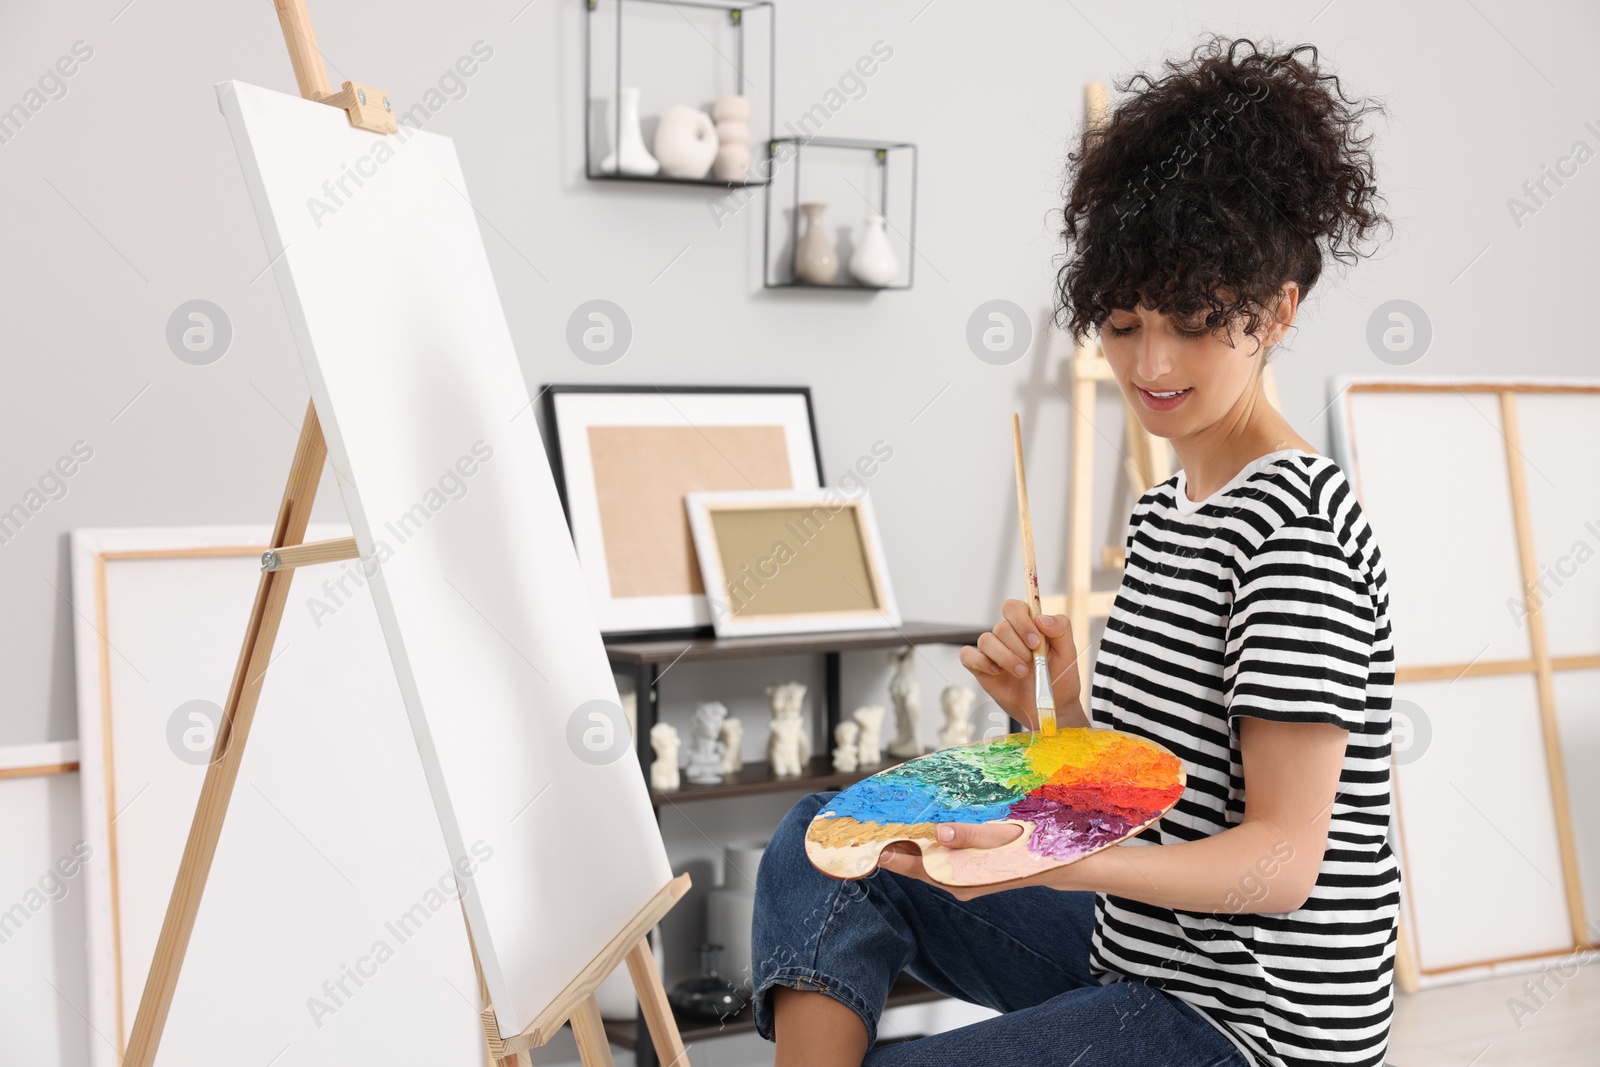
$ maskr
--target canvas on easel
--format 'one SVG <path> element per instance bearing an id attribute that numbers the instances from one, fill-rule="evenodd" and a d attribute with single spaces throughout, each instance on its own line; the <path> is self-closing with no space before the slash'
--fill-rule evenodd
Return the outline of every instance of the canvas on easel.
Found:
<path id="1" fill-rule="evenodd" d="M 294 570 L 359 555 L 433 802 L 435 819 L 415 831 L 440 834 L 459 879 L 471 884 L 460 901 L 476 970 L 487 1051 L 508 1063 L 570 1021 L 586 1065 L 611 1062 L 592 991 L 626 961 L 652 1035 L 675 1058 L 683 1051 L 644 935 L 687 889 L 689 877 L 671 872 L 585 589 L 453 144 L 441 136 L 394 126 L 392 105 L 379 91 L 351 84 L 330 94 L 303 0 L 276 0 L 302 98 L 230 81 L 216 87 L 312 394 L 216 740 L 129 1044 L 128 1064 L 147 1067 L 154 1061 L 269 666 Z M 336 478 L 354 537 L 301 544 L 325 460 Z M 472 845 L 481 840 L 495 849 L 495 863 L 471 867 Z"/>

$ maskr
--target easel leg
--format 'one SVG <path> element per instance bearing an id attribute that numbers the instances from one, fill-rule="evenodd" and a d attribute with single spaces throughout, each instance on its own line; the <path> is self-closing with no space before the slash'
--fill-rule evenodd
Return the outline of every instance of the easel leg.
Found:
<path id="1" fill-rule="evenodd" d="M 625 958 L 661 1067 L 686 1067 L 688 1060 L 648 939 L 640 940 Z"/>
<path id="2" fill-rule="evenodd" d="M 614 1062 L 595 996 L 591 994 L 581 1001 L 569 1021 L 576 1040 L 581 1062 L 586 1067 L 614 1067 Z"/>
<path id="3" fill-rule="evenodd" d="M 242 759 L 294 571 L 263 571 L 226 703 L 218 725 L 213 750 L 130 1037 L 123 1067 L 152 1067 Z M 275 548 L 302 543 L 321 476 L 326 450 L 315 407 L 309 403 L 270 545 Z"/>

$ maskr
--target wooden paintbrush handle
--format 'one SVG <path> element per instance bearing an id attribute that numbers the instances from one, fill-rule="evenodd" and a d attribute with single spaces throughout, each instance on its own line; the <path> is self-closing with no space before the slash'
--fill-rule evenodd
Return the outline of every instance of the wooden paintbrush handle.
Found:
<path id="1" fill-rule="evenodd" d="M 1027 490 L 1020 426 L 1020 416 L 1014 412 L 1012 424 L 1014 451 L 1014 461 L 1020 528 L 1028 603 L 1031 615 L 1036 618 L 1041 612 L 1041 602 Z"/>

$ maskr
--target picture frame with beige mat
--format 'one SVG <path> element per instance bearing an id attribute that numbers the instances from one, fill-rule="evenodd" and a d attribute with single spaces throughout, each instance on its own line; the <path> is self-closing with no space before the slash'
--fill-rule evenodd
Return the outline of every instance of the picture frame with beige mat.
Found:
<path id="1" fill-rule="evenodd" d="M 802 386 L 554 385 L 542 388 L 542 406 L 551 464 L 600 630 L 606 636 L 703 630 L 713 623 L 683 503 L 687 492 L 733 490 L 820 489 L 822 465 L 809 388 Z"/>
<path id="2" fill-rule="evenodd" d="M 1592 459 L 1600 450 L 1600 381 L 1430 378 L 1338 378 L 1330 384 L 1335 451 L 1383 551 L 1395 638 L 1394 838 L 1404 877 L 1397 979 L 1404 990 L 1537 969 L 1596 945 L 1592 916 L 1600 914 L 1600 786 L 1587 770 L 1600 756 L 1600 563 L 1600 487 Z"/>
<path id="3" fill-rule="evenodd" d="M 900 627 L 901 620 L 869 495 L 830 488 L 821 490 L 779 490 L 736 492 L 693 492 L 686 495 L 686 508 L 717 637 L 891 629 Z"/>

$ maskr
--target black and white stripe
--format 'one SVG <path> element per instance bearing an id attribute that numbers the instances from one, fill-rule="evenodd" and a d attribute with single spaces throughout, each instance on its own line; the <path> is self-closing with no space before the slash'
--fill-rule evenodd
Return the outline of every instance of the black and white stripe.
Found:
<path id="1" fill-rule="evenodd" d="M 1242 715 L 1282 721 L 1335 723 L 1350 731 L 1322 867 L 1310 900 L 1292 914 L 1249 914 L 1241 909 L 1260 884 L 1240 884 L 1239 907 L 1210 914 L 1180 911 L 1100 895 L 1090 960 L 1100 980 L 1134 979 L 1157 985 L 1198 1009 L 1259 1065 L 1382 1064 L 1391 1018 L 1400 872 L 1389 846 L 1392 646 L 1383 560 L 1351 488 L 1332 459 L 1286 449 L 1257 459 L 1220 491 L 1199 504 L 1188 500 L 1182 473 L 1143 496 L 1130 519 L 1126 573 L 1107 622 L 1093 677 L 1089 712 L 1093 725 L 1136 733 L 1162 743 L 1182 759 L 1189 778 L 1185 794 L 1163 820 L 1131 843 L 1157 844 L 1201 839 L 1240 823 L 1246 793 L 1235 720 Z"/>

